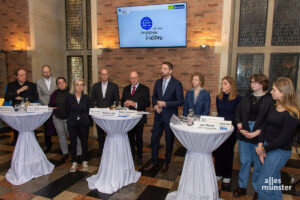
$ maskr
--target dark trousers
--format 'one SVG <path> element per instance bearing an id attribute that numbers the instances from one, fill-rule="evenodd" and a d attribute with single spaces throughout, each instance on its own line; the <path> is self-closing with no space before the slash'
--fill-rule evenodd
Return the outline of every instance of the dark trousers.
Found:
<path id="1" fill-rule="evenodd" d="M 172 150 L 173 152 L 174 135 L 172 131 L 169 126 L 169 122 L 165 122 L 157 120 L 155 120 L 154 123 L 153 127 L 151 140 L 152 156 L 152 160 L 153 164 L 157 165 L 158 163 L 158 157 L 160 141 L 160 138 L 163 130 L 165 130 L 165 140 L 166 144 L 165 163 L 168 164 L 169 164 L 171 160 Z"/>
<path id="2" fill-rule="evenodd" d="M 47 148 L 51 148 L 52 144 L 51 138 L 52 140 L 51 136 L 48 136 L 47 133 L 47 120 L 44 124 L 44 138 L 45 144 Z"/>
<path id="3" fill-rule="evenodd" d="M 82 161 L 87 161 L 88 144 L 89 126 L 79 126 L 81 125 L 75 126 L 68 126 L 69 137 L 71 145 L 71 150 L 72 162 L 77 162 L 77 138 L 78 136 L 81 142 L 82 152 Z"/>
<path id="4" fill-rule="evenodd" d="M 234 148 L 236 141 L 236 131 L 234 131 L 228 139 L 217 149 L 213 152 L 213 156 L 215 157 L 215 166 L 216 174 L 217 176 L 221 176 L 224 178 L 231 178 L 232 176 L 233 161 L 234 155 Z"/>
<path id="5" fill-rule="evenodd" d="M 137 157 L 140 158 L 142 158 L 143 140 L 143 131 L 144 125 L 142 122 L 141 124 L 137 124 L 132 130 L 128 132 L 129 141 L 130 141 L 131 150 L 133 157 L 134 158 L 137 152 Z M 137 151 L 136 149 L 137 147 Z"/>
<path id="6" fill-rule="evenodd" d="M 99 146 L 99 152 L 102 152 L 103 150 L 104 145 L 106 137 L 105 132 L 97 125 L 98 142 Z"/>

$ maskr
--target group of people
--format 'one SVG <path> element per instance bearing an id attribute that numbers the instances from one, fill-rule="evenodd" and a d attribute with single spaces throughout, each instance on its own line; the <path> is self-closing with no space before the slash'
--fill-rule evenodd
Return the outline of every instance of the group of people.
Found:
<path id="1" fill-rule="evenodd" d="M 270 96 L 268 92 L 269 86 L 267 77 L 262 74 L 255 74 L 250 77 L 249 82 L 251 89 L 251 93 L 242 98 L 237 92 L 235 80 L 229 76 L 223 77 L 220 91 L 216 98 L 217 115 L 233 122 L 234 131 L 231 135 L 213 154 L 215 158 L 215 169 L 218 180 L 222 180 L 225 185 L 231 182 L 235 142 L 238 141 L 238 149 L 241 165 L 239 175 L 238 187 L 233 192 L 234 198 L 246 195 L 251 167 L 253 163 L 252 185 L 255 191 L 254 199 L 282 199 L 280 190 L 271 191 L 262 189 L 269 177 L 280 179 L 280 171 L 290 157 L 292 136 L 298 124 L 299 116 L 299 109 L 296 102 L 295 88 L 289 78 L 280 77 L 274 81 Z M 78 156 L 82 159 L 82 170 L 88 170 L 87 154 L 88 148 L 87 142 L 90 124 L 90 120 L 88 115 L 90 107 L 106 108 L 114 104 L 119 105 L 119 92 L 117 84 L 109 81 L 109 73 L 107 69 L 100 69 L 100 82 L 93 85 L 91 97 L 84 93 L 85 87 L 83 79 L 76 79 L 73 84 L 73 88 L 70 92 L 64 77 L 55 78 L 51 76 L 51 67 L 45 64 L 42 68 L 42 77 L 36 84 L 26 81 L 26 71 L 22 69 L 15 70 L 16 81 L 8 84 L 5 100 L 12 100 L 12 105 L 19 104 L 25 97 L 31 102 L 39 100 L 41 104 L 57 108 L 53 112 L 53 116 L 44 124 L 46 152 L 51 150 L 51 135 L 56 131 L 59 138 L 59 143 L 63 154 L 62 161 L 66 160 L 68 156 L 67 136 L 69 135 L 71 146 L 72 165 L 69 172 L 75 172 L 77 168 Z M 168 171 L 173 149 L 174 135 L 169 125 L 172 114 L 178 115 L 178 107 L 183 106 L 183 113 L 186 117 L 191 109 L 195 115 L 209 115 L 211 101 L 209 92 L 204 89 L 205 77 L 200 73 L 195 73 L 191 75 L 192 89 L 186 92 L 185 99 L 182 83 L 173 77 L 173 65 L 169 62 L 163 62 L 161 66 L 161 78 L 156 80 L 152 97 L 152 105 L 155 113 L 151 139 L 152 161 L 143 171 L 159 170 L 158 158 L 160 138 L 164 130 L 166 147 L 164 164 L 161 169 L 163 173 Z M 145 111 L 150 105 L 150 95 L 149 88 L 139 82 L 139 75 L 135 70 L 129 73 L 130 85 L 124 87 L 120 103 L 129 109 Z M 143 165 L 143 129 L 147 119 L 145 114 L 138 124 L 128 133 L 133 159 L 136 159 L 138 165 Z M 97 127 L 99 147 L 99 156 L 101 156 L 105 139 L 105 133 L 101 128 Z"/>

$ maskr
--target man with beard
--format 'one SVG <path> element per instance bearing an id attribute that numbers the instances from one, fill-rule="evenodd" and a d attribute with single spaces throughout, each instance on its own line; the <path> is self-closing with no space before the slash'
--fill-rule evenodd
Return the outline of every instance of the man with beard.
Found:
<path id="1" fill-rule="evenodd" d="M 173 69 L 173 65 L 169 62 L 163 62 L 161 68 L 161 74 L 162 78 L 157 80 L 155 84 L 152 98 L 152 102 L 155 112 L 154 122 L 153 127 L 151 140 L 152 156 L 152 163 L 143 171 L 158 170 L 158 155 L 160 138 L 163 130 L 165 130 L 166 151 L 164 164 L 161 170 L 164 172 L 167 172 L 171 158 L 173 147 L 174 139 L 174 135 L 169 126 L 170 120 L 173 114 L 178 115 L 178 107 L 182 105 L 184 101 L 183 90 L 182 83 L 174 78 L 172 75 Z"/>

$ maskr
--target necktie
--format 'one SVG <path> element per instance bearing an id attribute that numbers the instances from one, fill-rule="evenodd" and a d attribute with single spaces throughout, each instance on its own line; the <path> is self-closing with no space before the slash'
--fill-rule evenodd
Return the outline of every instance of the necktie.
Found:
<path id="1" fill-rule="evenodd" d="M 163 80 L 163 86 L 162 90 L 163 94 L 164 95 L 166 88 L 167 83 L 166 85 L 167 81 L 165 80 Z"/>
<path id="2" fill-rule="evenodd" d="M 132 89 L 131 96 L 133 96 L 135 92 L 135 86 L 133 86 Z"/>

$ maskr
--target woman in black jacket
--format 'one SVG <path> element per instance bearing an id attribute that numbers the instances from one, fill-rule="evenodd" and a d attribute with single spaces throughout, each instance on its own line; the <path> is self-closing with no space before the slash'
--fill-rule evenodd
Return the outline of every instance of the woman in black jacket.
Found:
<path id="1" fill-rule="evenodd" d="M 83 92 L 85 85 L 83 79 L 79 78 L 74 81 L 74 94 L 69 94 L 66 98 L 66 102 L 65 106 L 67 117 L 67 122 L 71 146 L 71 150 L 72 160 L 73 163 L 70 169 L 70 172 L 75 172 L 77 169 L 77 155 L 76 157 L 77 151 L 77 137 L 79 137 L 81 141 L 82 151 L 82 171 L 88 171 L 87 153 L 88 149 L 87 145 L 89 130 L 89 111 L 90 103 L 88 95 L 85 95 Z"/>
<path id="2" fill-rule="evenodd" d="M 257 155 L 256 156 L 255 147 L 257 147 L 258 139 L 260 133 L 265 119 L 270 108 L 273 104 L 272 97 L 267 93 L 268 85 L 268 81 L 267 77 L 263 74 L 255 74 L 250 77 L 250 83 L 253 93 L 244 97 L 241 101 L 237 108 L 235 119 L 237 124 L 238 132 L 238 148 L 240 159 L 241 165 L 239 175 L 238 187 L 234 190 L 233 195 L 236 198 L 241 196 L 246 195 L 252 162 L 254 165 L 252 179 L 252 185 L 255 191 L 255 196 L 257 196 L 257 182 L 261 165 Z"/>

